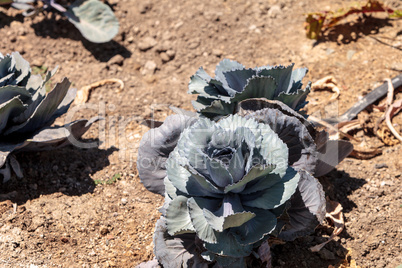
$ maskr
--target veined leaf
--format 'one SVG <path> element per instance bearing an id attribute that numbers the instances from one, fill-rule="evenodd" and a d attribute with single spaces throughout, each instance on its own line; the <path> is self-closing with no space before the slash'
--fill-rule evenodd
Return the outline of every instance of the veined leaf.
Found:
<path id="1" fill-rule="evenodd" d="M 64 14 L 68 17 L 69 21 L 75 25 L 85 38 L 92 42 L 97 43 L 104 43 L 109 41 L 113 39 L 117 34 L 119 29 L 119 25 L 118 21 L 110 7 L 103 3 L 97 0 L 78 0 L 72 4 Z"/>

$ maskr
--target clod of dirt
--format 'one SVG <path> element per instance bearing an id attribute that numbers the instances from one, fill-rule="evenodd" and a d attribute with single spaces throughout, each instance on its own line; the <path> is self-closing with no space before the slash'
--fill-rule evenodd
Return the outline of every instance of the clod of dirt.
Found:
<path id="1" fill-rule="evenodd" d="M 100 233 L 101 235 L 105 235 L 109 233 L 111 231 L 105 226 L 101 226 L 100 229 Z"/>
<path id="2" fill-rule="evenodd" d="M 157 41 L 154 38 L 150 37 L 145 37 L 145 38 L 141 40 L 138 44 L 138 46 L 139 50 L 144 51 L 148 50 L 157 45 Z"/>
<path id="3" fill-rule="evenodd" d="M 114 64 L 121 66 L 123 65 L 124 57 L 122 55 L 118 54 L 117 54 L 108 61 L 108 65 L 110 66 L 111 65 L 116 65 Z"/>
<path id="4" fill-rule="evenodd" d="M 166 54 L 168 53 L 162 52 L 160 55 L 163 62 L 165 63 L 169 61 L 170 61 L 170 57 Z"/>
<path id="5" fill-rule="evenodd" d="M 141 69 L 141 74 L 144 75 L 150 75 L 154 74 L 157 67 L 157 64 L 153 61 L 147 61 L 144 66 L 142 70 Z"/>

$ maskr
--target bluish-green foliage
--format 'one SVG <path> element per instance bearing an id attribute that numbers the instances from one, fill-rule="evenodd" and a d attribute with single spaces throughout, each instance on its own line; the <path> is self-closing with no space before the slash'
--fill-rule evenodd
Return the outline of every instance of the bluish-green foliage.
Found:
<path id="1" fill-rule="evenodd" d="M 10 154 L 15 151 L 28 150 L 44 150 L 64 145 L 70 136 L 77 138 L 81 136 L 89 127 L 92 124 L 86 120 L 79 120 L 60 127 L 48 127 L 58 117 L 65 113 L 74 99 L 76 93 L 76 89 L 70 89 L 70 81 L 65 77 L 61 83 L 56 84 L 52 91 L 47 94 L 45 85 L 54 74 L 56 70 L 46 74 L 44 81 L 40 75 L 32 75 L 29 63 L 21 57 L 17 51 L 9 55 L 4 56 L 0 53 L 0 172 L 6 182 L 10 177 L 11 167 L 18 176 L 22 176 L 18 163 Z"/>
<path id="2" fill-rule="evenodd" d="M 213 78 L 206 73 L 202 67 L 192 76 L 189 85 L 189 93 L 198 94 L 197 100 L 193 102 L 194 108 L 203 115 L 212 119 L 234 113 L 237 105 L 240 101 L 253 98 L 265 98 L 269 100 L 277 100 L 282 102 L 297 111 L 304 107 L 306 103 L 305 99 L 310 90 L 310 82 L 304 90 L 301 81 L 307 72 L 306 68 L 293 70 L 293 64 L 286 66 L 267 66 L 252 68 L 246 68 L 241 64 L 235 61 L 225 59 L 217 65 L 215 72 L 215 78 Z"/>
<path id="3" fill-rule="evenodd" d="M 165 267 L 206 267 L 213 262 L 222 267 L 253 267 L 253 261 L 258 260 L 258 247 L 272 235 L 287 241 L 312 233 L 315 227 L 325 219 L 325 196 L 321 185 L 313 175 L 327 173 L 353 149 L 349 142 L 329 141 L 327 133 L 316 131 L 314 127 L 299 111 L 306 103 L 305 98 L 309 91 L 309 86 L 303 91 L 301 81 L 307 69 L 292 70 L 293 65 L 286 67 L 261 67 L 247 70 L 237 62 L 223 60 L 217 67 L 215 80 L 208 76 L 201 67 L 191 79 L 189 86 L 190 92 L 200 94 L 193 105 L 200 114 L 174 109 L 177 114 L 169 116 L 161 126 L 152 129 L 144 135 L 139 146 L 137 166 L 141 180 L 148 190 L 165 196 L 165 203 L 161 209 L 162 217 L 157 223 L 154 238 L 156 260 Z"/>
<path id="4" fill-rule="evenodd" d="M 23 10 L 25 15 L 29 16 L 41 11 L 40 9 L 36 8 L 33 4 L 38 1 L 43 3 L 43 9 L 51 9 L 56 10 L 67 17 L 69 21 L 75 25 L 75 26 L 87 40 L 96 43 L 104 43 L 113 39 L 119 31 L 119 23 L 111 8 L 107 5 L 97 0 L 77 0 L 69 6 L 65 7 L 59 4 L 54 0 L 10 0 L 0 4 L 11 4 L 12 7 Z"/>

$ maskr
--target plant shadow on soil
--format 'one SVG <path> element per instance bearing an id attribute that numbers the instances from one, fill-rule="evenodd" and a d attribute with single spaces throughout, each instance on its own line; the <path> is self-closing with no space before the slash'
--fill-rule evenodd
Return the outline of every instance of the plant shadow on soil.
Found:
<path id="1" fill-rule="evenodd" d="M 25 18 L 21 15 L 18 15 L 14 17 L 8 15 L 0 11 L 0 29 L 11 24 L 12 21 L 18 21 L 22 23 L 24 19 Z"/>
<path id="2" fill-rule="evenodd" d="M 346 228 L 342 231 L 339 237 L 325 245 L 319 252 L 311 252 L 308 248 L 315 246 L 328 240 L 328 237 L 332 234 L 332 229 L 318 226 L 312 235 L 298 238 L 292 242 L 288 242 L 282 245 L 275 245 L 272 247 L 273 261 L 272 260 L 273 267 L 327 267 L 330 265 L 337 267 L 345 260 L 348 250 L 344 248 L 341 242 L 342 239 L 353 239 Z M 319 178 L 326 194 L 331 200 L 339 202 L 343 207 L 343 212 L 348 212 L 358 206 L 347 197 L 354 191 L 366 184 L 366 180 L 352 177 L 347 173 L 343 171 L 334 170 L 324 176 Z M 327 237 L 323 237 L 325 234 Z"/>
<path id="3" fill-rule="evenodd" d="M 348 44 L 353 42 L 357 42 L 362 37 L 371 35 L 378 34 L 380 29 L 387 26 L 392 27 L 391 20 L 390 18 L 377 18 L 369 16 L 363 15 L 354 22 L 349 22 L 337 25 L 325 31 L 322 35 L 318 40 L 315 45 L 326 42 L 335 42 L 339 44 Z"/>
<path id="4" fill-rule="evenodd" d="M 49 18 L 45 18 L 38 23 L 34 23 L 30 26 L 34 29 L 36 35 L 42 37 L 49 37 L 53 39 L 66 38 L 81 41 L 83 45 L 98 61 L 102 62 L 106 62 L 116 55 L 120 55 L 124 58 L 130 58 L 132 54 L 127 48 L 117 42 L 113 40 L 106 43 L 93 43 L 85 39 L 76 27 L 65 18 L 56 19 L 54 15 Z"/>
<path id="5" fill-rule="evenodd" d="M 0 184 L 0 202 L 8 200 L 19 205 L 25 204 L 29 200 L 35 199 L 42 195 L 47 195 L 58 192 L 70 196 L 78 196 L 93 192 L 96 186 L 95 181 L 89 176 L 103 169 L 109 165 L 108 156 L 119 149 L 113 147 L 106 150 L 102 150 L 97 148 L 89 149 L 80 149 L 70 145 L 66 147 L 52 151 L 36 152 L 26 152 L 17 154 L 16 157 L 20 163 L 24 176 L 21 180 L 13 176 L 7 183 Z"/>
<path id="6" fill-rule="evenodd" d="M 326 194 L 331 200 L 339 202 L 343 208 L 343 212 L 349 212 L 358 206 L 347 197 L 355 191 L 360 188 L 368 182 L 365 179 L 357 178 L 351 176 L 345 171 L 334 170 L 319 179 L 323 187 Z"/>

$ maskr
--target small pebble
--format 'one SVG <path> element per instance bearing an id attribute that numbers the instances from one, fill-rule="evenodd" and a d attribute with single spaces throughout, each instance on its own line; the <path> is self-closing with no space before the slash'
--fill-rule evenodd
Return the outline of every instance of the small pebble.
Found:
<path id="1" fill-rule="evenodd" d="M 375 170 L 376 169 L 388 168 L 388 165 L 385 163 L 378 163 L 380 164 L 375 164 L 374 168 L 375 166 Z"/>

